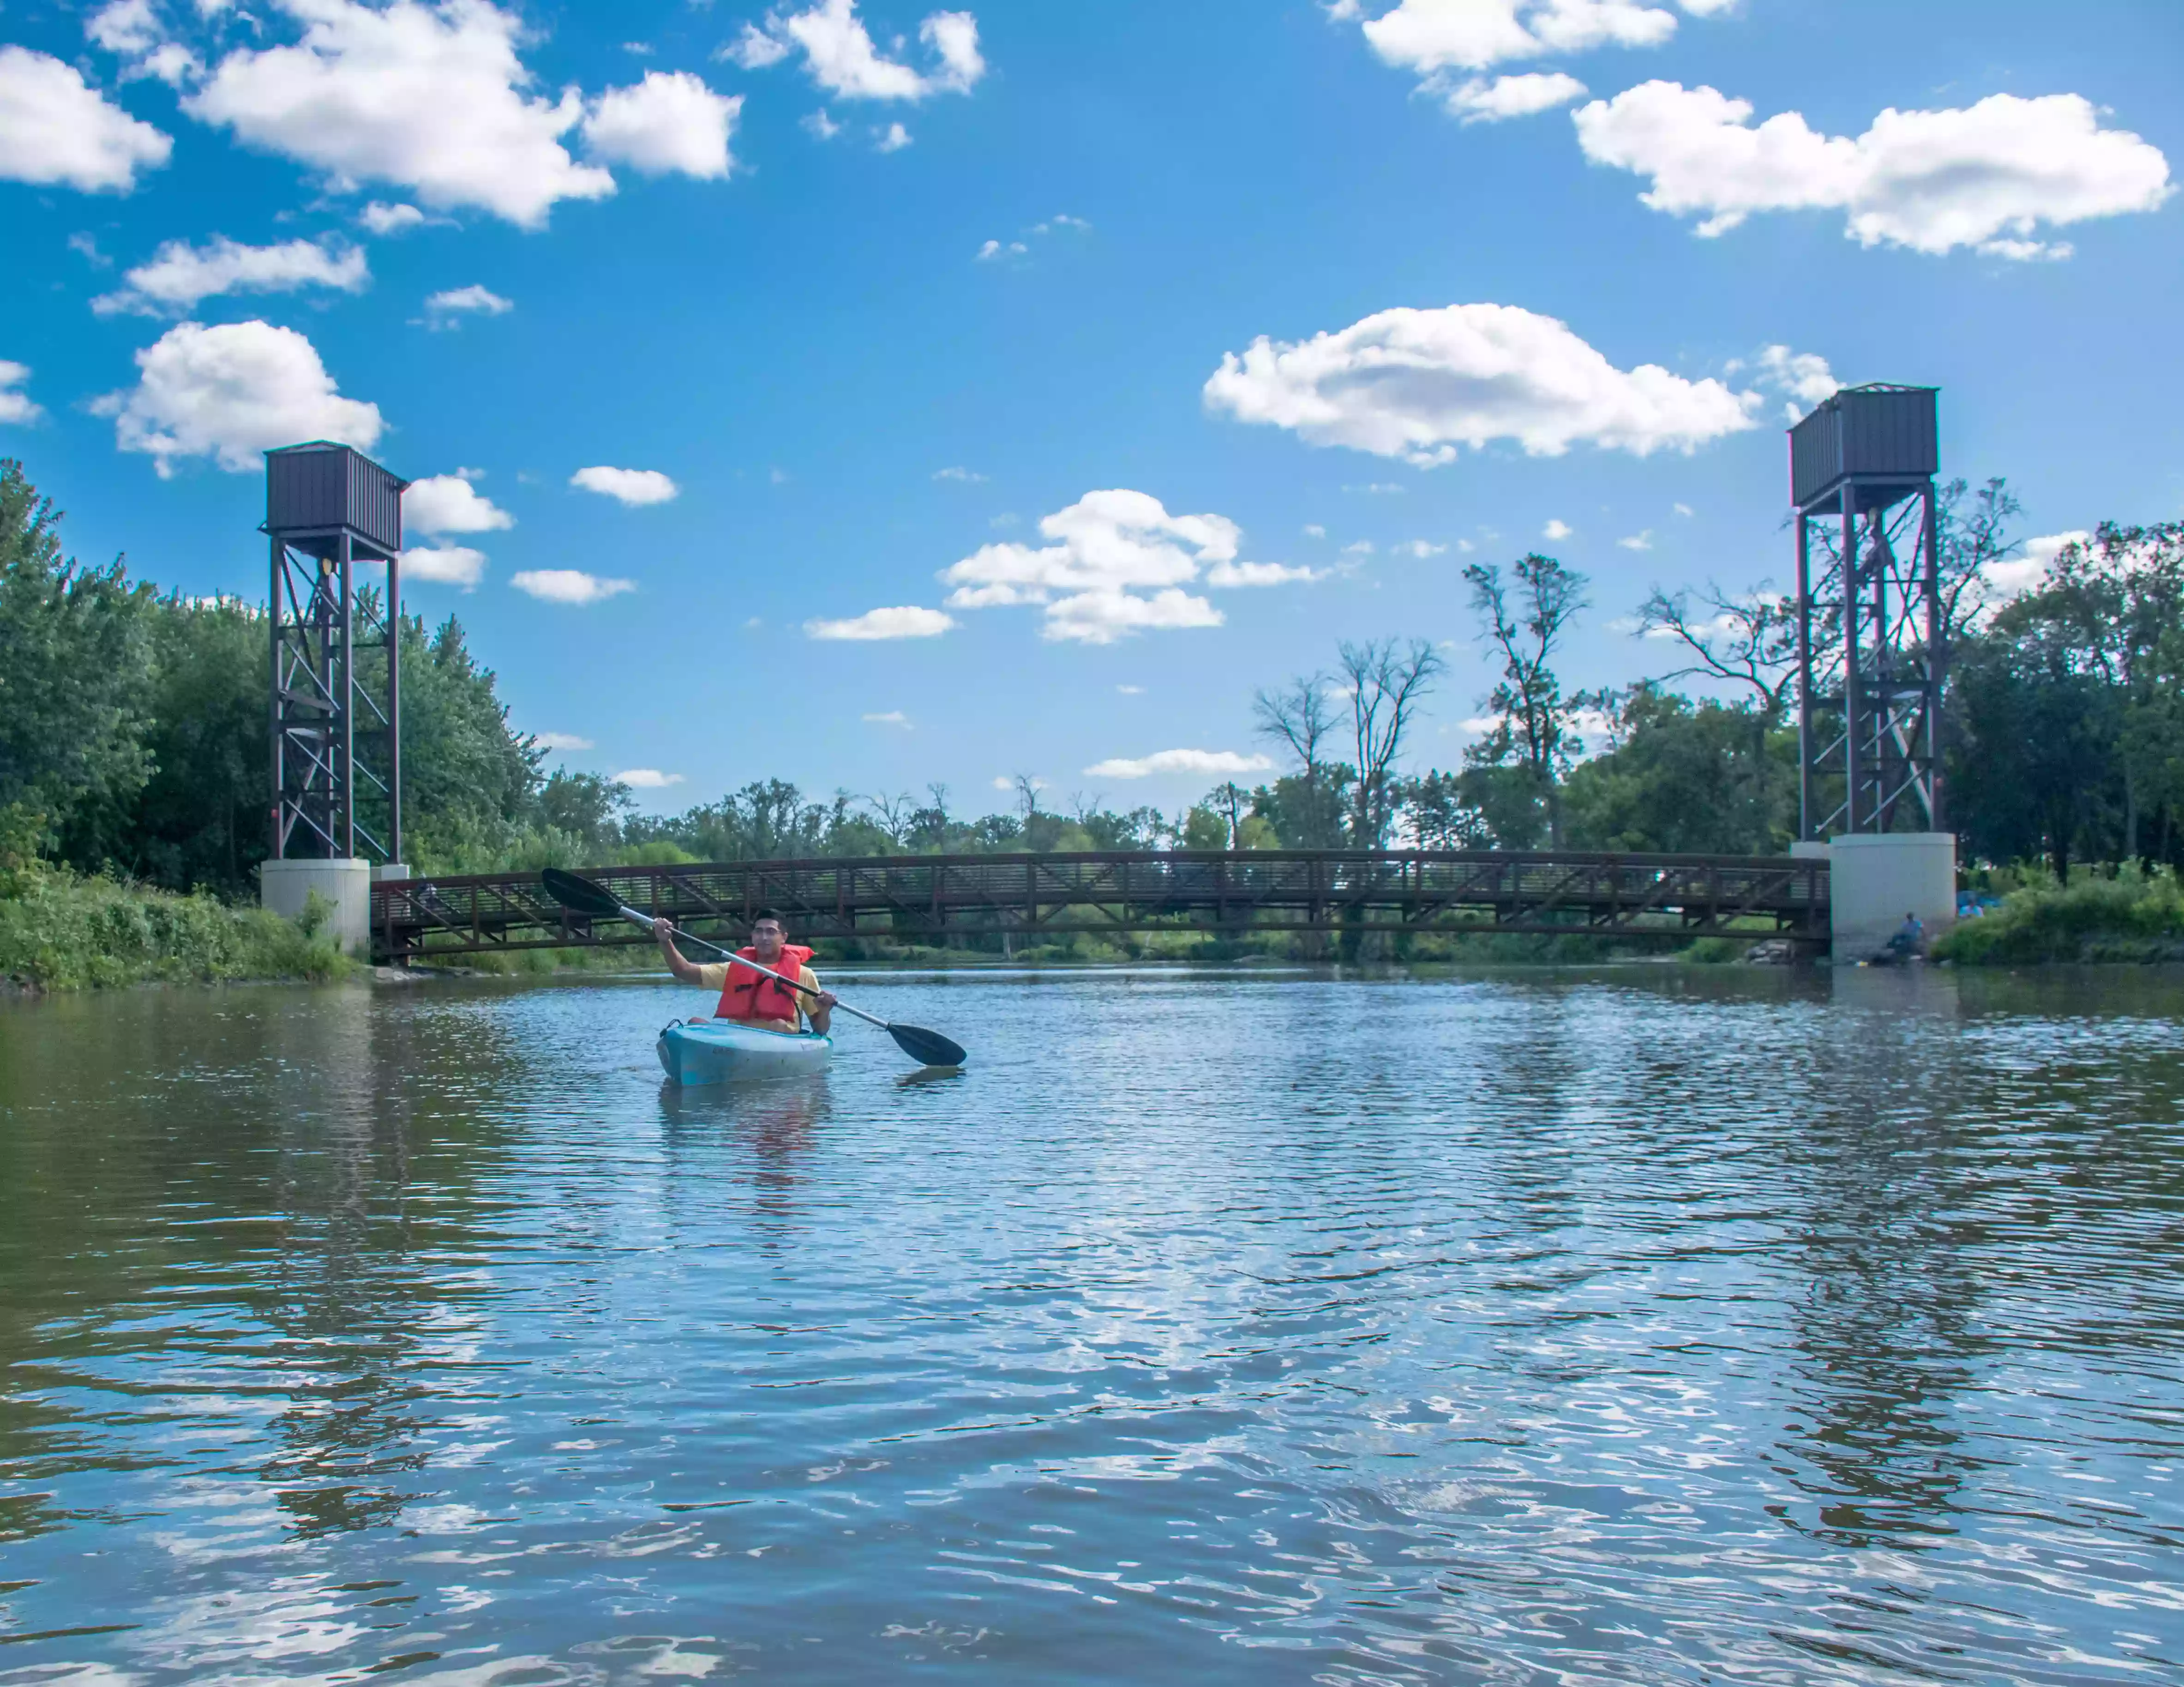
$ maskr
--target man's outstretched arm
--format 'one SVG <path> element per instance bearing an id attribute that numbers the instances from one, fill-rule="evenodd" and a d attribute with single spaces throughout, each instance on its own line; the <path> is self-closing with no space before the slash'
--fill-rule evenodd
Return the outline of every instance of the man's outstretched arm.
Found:
<path id="1" fill-rule="evenodd" d="M 671 974 L 679 983 L 694 985 L 702 983 L 701 969 L 682 956 L 673 942 L 675 928 L 671 921 L 663 916 L 655 919 L 651 928 Z"/>

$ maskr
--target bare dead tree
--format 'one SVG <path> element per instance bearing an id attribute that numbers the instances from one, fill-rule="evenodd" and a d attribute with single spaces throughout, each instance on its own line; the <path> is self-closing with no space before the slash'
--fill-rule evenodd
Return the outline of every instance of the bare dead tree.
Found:
<path id="1" fill-rule="evenodd" d="M 1334 720 L 1327 693 L 1328 681 L 1323 674 L 1296 676 L 1277 692 L 1256 691 L 1253 702 L 1256 729 L 1262 735 L 1284 742 L 1300 764 L 1301 771 L 1308 777 L 1322 765 L 1319 749 L 1333 730 Z"/>
<path id="2" fill-rule="evenodd" d="M 1298 776 L 1304 788 L 1306 821 L 1312 835 L 1291 841 L 1322 848 L 1335 840 L 1318 835 L 1329 805 L 1325 791 L 1329 765 L 1322 754 L 1336 727 L 1327 676 L 1322 674 L 1296 676 L 1279 690 L 1256 692 L 1253 701 L 1256 730 L 1261 735 L 1284 744 L 1298 765 Z"/>
<path id="3" fill-rule="evenodd" d="M 1938 489 L 1936 549 L 1938 595 L 1945 638 L 1951 646 L 1960 641 L 1986 604 L 1984 571 L 1992 565 L 2009 560 L 2023 550 L 2023 540 L 2010 534 L 2009 524 L 2022 515 L 2022 506 L 2003 477 L 1996 476 L 1975 493 L 1963 478 L 1953 479 Z"/>
<path id="4" fill-rule="evenodd" d="M 1472 564 L 1463 571 L 1481 626 L 1480 639 L 1502 659 L 1502 676 L 1485 701 L 1499 724 L 1469 754 L 1475 760 L 1498 766 L 1513 753 L 1530 773 L 1547 805 L 1552 845 L 1560 849 L 1563 842 L 1559 779 L 1581 747 L 1569 723 L 1576 700 L 1564 698 L 1552 663 L 1563 634 L 1587 603 L 1585 576 L 1536 552 L 1521 558 L 1513 567 L 1519 601 L 1513 609 L 1499 565 Z"/>
<path id="5" fill-rule="evenodd" d="M 890 795 L 883 793 L 860 799 L 873 813 L 882 830 L 897 847 L 901 847 L 908 838 L 916 811 L 914 797 L 907 792 Z"/>
<path id="6" fill-rule="evenodd" d="M 1233 851 L 1240 847 L 1240 821 L 1251 800 L 1250 793 L 1232 780 L 1223 783 L 1209 794 L 1208 802 L 1217 811 L 1225 814 L 1228 822 L 1228 848 Z"/>
<path id="7" fill-rule="evenodd" d="M 1703 589 L 1669 593 L 1657 587 L 1638 610 L 1640 636 L 1669 638 L 1690 659 L 1684 665 L 1659 676 L 1665 681 L 1703 676 L 1752 688 L 1769 724 L 1780 718 L 1796 678 L 1797 630 L 1796 599 L 1774 591 L 1766 582 L 1749 594 L 1732 595 L 1711 581 Z"/>
<path id="8" fill-rule="evenodd" d="M 1013 786 L 1027 830 L 1039 812 L 1039 794 L 1042 788 L 1042 782 L 1031 773 L 1019 772 L 1012 776 Z"/>
<path id="9" fill-rule="evenodd" d="M 1383 843 L 1393 818 L 1395 805 L 1391 774 L 1418 704 L 1446 666 L 1430 642 L 1417 638 L 1405 643 L 1390 638 L 1340 646 L 1339 664 L 1349 686 L 1357 777 L 1351 799 L 1352 841 L 1356 847 L 1377 848 Z"/>

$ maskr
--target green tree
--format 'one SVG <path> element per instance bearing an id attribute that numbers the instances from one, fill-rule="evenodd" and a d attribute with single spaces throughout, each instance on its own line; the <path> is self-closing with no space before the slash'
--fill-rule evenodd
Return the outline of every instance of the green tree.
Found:
<path id="1" fill-rule="evenodd" d="M 533 819 L 543 750 L 510 728 L 494 672 L 475 661 L 460 623 L 451 615 L 428 639 L 421 618 L 403 617 L 401 628 L 405 847 L 415 865 L 437 871 L 488 866 L 512 845 L 524 826 Z"/>
<path id="2" fill-rule="evenodd" d="M 146 742 L 153 766 L 136 810 L 131 864 L 139 874 L 176 891 L 205 888 L 232 899 L 249 895 L 255 868 L 269 852 L 271 800 L 267 696 L 268 623 L 262 611 L 233 599 L 192 602 L 172 595 L 160 601 L 152 619 L 153 679 Z"/>
<path id="3" fill-rule="evenodd" d="M 2045 856 L 2058 879 L 2066 882 L 2073 857 L 2098 846 L 2111 790 L 2120 782 L 2114 758 L 2121 712 L 2120 693 L 2089 668 L 2068 626 L 2038 595 L 2007 606 L 1988 633 L 1968 643 L 1958 662 L 1951 699 L 1953 721 L 1947 784 L 1953 821 L 1973 855 L 2003 862 Z"/>
<path id="4" fill-rule="evenodd" d="M 2164 798 L 2180 676 L 2175 657 L 2184 634 L 2184 522 L 2134 527 L 2103 522 L 2090 543 L 2073 543 L 2058 555 L 2040 589 L 2010 605 L 1997 618 L 1997 631 L 2006 636 L 2042 624 L 2075 653 L 2075 665 L 2114 690 L 2120 711 L 2115 766 L 2123 784 L 2119 859 L 2141 854 L 2142 821 Z"/>
<path id="5" fill-rule="evenodd" d="M 15 459 L 0 459 L 0 809 L 41 816 L 44 847 L 60 859 L 86 868 L 129 858 L 134 804 L 153 768 L 145 738 L 151 692 L 148 643 L 153 595 L 150 587 L 130 584 L 121 560 L 103 569 L 84 568 L 60 554 L 61 513 L 36 491 Z"/>
<path id="6" fill-rule="evenodd" d="M 1217 810 L 1201 803 L 1190 808 L 1184 816 L 1178 842 L 1182 849 L 1195 850 L 1225 850 L 1230 847 L 1230 827 L 1226 817 Z"/>
<path id="7" fill-rule="evenodd" d="M 1768 707 L 1757 700 L 1727 705 L 1710 699 L 1697 703 L 1648 684 L 1632 691 L 1618 713 L 1614 748 L 1573 768 L 1564 787 L 1572 841 L 1579 849 L 1716 854 L 1769 854 L 1787 847 L 1796 825 L 1797 771 L 1795 734 L 1769 725 Z"/>
<path id="8" fill-rule="evenodd" d="M 1321 762 L 1312 771 L 1285 776 L 1252 791 L 1251 815 L 1272 830 L 1282 848 L 1296 849 L 1340 848 L 1354 773 L 1346 762 Z"/>
<path id="9" fill-rule="evenodd" d="M 628 785 L 604 775 L 556 770 L 539 789 L 537 800 L 539 816 L 546 827 L 566 833 L 587 849 L 602 855 L 621 843 L 622 820 L 634 806 L 634 796 Z"/>

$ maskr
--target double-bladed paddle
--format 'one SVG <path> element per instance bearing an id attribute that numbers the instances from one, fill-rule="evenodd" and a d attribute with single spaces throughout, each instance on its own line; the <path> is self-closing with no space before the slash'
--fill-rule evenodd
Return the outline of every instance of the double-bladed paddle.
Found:
<path id="1" fill-rule="evenodd" d="M 620 903 L 608 890 L 578 875 L 558 868 L 547 868 L 542 875 L 544 888 L 561 906 L 595 917 L 621 917 L 649 930 L 654 926 L 652 918 Z M 933 1031 L 885 1021 L 837 999 L 835 1007 L 887 1032 L 906 1055 L 928 1066 L 960 1066 L 966 1063 L 967 1052 L 954 1041 Z M 678 931 L 677 936 L 731 962 L 767 977 L 806 995 L 816 994 L 806 986 L 716 944 Z"/>

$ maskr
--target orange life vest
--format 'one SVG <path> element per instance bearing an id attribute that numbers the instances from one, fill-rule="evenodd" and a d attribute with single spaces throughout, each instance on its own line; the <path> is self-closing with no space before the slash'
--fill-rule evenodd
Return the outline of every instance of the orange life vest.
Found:
<path id="1" fill-rule="evenodd" d="M 762 974 L 731 964 L 715 1017 L 743 1022 L 784 1021 L 797 1024 L 801 994 Z M 784 944 L 778 958 L 770 964 L 760 960 L 755 947 L 747 947 L 737 952 L 743 957 L 794 979 L 815 951 L 808 948 Z"/>

